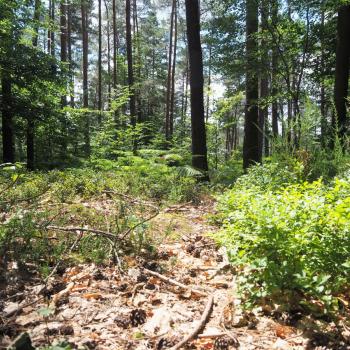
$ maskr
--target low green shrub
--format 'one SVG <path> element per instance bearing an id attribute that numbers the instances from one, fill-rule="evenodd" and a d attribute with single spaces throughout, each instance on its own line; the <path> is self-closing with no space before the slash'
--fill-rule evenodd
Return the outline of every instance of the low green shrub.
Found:
<path id="1" fill-rule="evenodd" d="M 239 289 L 248 306 L 262 298 L 273 299 L 292 291 L 303 296 L 299 304 L 315 297 L 323 303 L 324 311 L 334 310 L 338 306 L 336 295 L 349 287 L 350 277 L 350 178 L 336 179 L 328 186 L 320 180 L 310 183 L 300 181 L 300 169 L 296 166 L 296 172 L 278 167 L 277 163 L 270 165 L 253 167 L 248 173 L 238 180 L 233 189 L 226 192 L 220 199 L 219 209 L 223 225 L 221 231 L 214 236 L 221 244 L 227 247 L 230 260 L 239 272 Z"/>

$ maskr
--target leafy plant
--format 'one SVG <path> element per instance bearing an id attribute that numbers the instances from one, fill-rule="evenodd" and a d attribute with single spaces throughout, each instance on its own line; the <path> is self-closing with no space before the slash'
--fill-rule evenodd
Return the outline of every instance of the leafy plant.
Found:
<path id="1" fill-rule="evenodd" d="M 291 291 L 300 291 L 303 301 L 313 298 L 320 300 L 324 307 L 324 312 L 333 310 L 337 307 L 336 296 L 350 285 L 350 262 L 348 253 L 350 248 L 350 179 L 336 179 L 328 186 L 321 179 L 311 183 L 299 181 L 299 167 L 294 173 L 284 168 L 279 169 L 278 164 L 270 164 L 269 166 L 253 168 L 236 183 L 232 190 L 226 192 L 220 199 L 220 210 L 223 221 L 222 230 L 214 236 L 221 244 L 227 247 L 230 259 L 240 272 L 239 282 L 242 295 L 250 303 L 265 298 L 275 299 Z"/>

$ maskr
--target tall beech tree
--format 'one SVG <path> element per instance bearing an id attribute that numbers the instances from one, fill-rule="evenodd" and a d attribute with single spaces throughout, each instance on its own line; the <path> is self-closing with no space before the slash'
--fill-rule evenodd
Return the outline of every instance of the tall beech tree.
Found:
<path id="1" fill-rule="evenodd" d="M 243 156 L 243 166 L 245 169 L 254 164 L 261 162 L 262 156 L 261 144 L 259 141 L 260 134 L 259 125 L 259 112 L 257 103 L 259 95 L 259 80 L 258 73 L 256 69 L 256 61 L 255 57 L 258 47 L 257 39 L 255 37 L 258 31 L 258 4 L 256 0 L 246 0 L 246 96 L 245 119 L 244 131 Z"/>
<path id="2" fill-rule="evenodd" d="M 191 122 L 192 144 L 192 163 L 193 167 L 206 172 L 208 171 L 206 135 L 204 109 L 204 95 L 203 88 L 204 84 L 202 51 L 200 35 L 200 9 L 198 0 L 186 0 L 186 18 L 187 36 L 189 59 L 190 82 L 191 100 Z M 208 179 L 207 174 L 203 179 Z"/>
<path id="3" fill-rule="evenodd" d="M 349 70 L 350 48 L 350 44 L 349 40 L 350 36 L 350 4 L 345 6 L 341 6 L 338 12 L 337 27 L 337 38 L 336 61 L 335 81 L 334 90 L 334 97 L 336 112 L 333 118 L 333 126 L 338 128 L 338 135 L 342 141 L 347 130 L 347 105 L 348 90 Z"/>

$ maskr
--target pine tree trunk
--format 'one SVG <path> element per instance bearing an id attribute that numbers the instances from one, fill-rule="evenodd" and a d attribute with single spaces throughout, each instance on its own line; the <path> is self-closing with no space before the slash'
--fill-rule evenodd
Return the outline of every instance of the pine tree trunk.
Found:
<path id="1" fill-rule="evenodd" d="M 127 52 L 128 74 L 128 82 L 130 94 L 129 102 L 130 104 L 130 115 L 131 125 L 134 126 L 136 125 L 136 107 L 135 100 L 134 85 L 133 62 L 132 46 L 131 23 L 131 7 L 130 0 L 126 0 L 126 38 Z"/>
<path id="2" fill-rule="evenodd" d="M 200 36 L 200 12 L 198 0 L 186 0 L 186 15 L 187 35 L 189 58 L 190 84 L 191 96 L 191 118 L 192 140 L 192 163 L 193 167 L 201 170 L 207 173 L 208 169 L 207 156 L 206 135 L 204 109 L 204 98 L 203 87 L 204 83 L 203 74 L 203 69 L 202 52 Z M 208 181 L 208 175 L 204 175 L 203 179 Z"/>
<path id="3" fill-rule="evenodd" d="M 172 63 L 173 41 L 173 36 L 174 20 L 175 14 L 176 0 L 172 0 L 172 7 L 170 23 L 170 35 L 169 39 L 168 62 L 168 72 L 167 77 L 166 100 L 166 104 L 165 127 L 165 135 L 166 141 L 170 141 L 170 114 L 171 92 L 171 83 Z"/>
<path id="4" fill-rule="evenodd" d="M 277 137 L 279 132 L 278 129 L 278 105 L 277 96 L 278 92 L 277 85 L 278 60 L 278 50 L 275 45 L 272 50 L 272 63 L 271 61 L 272 66 L 271 83 L 272 93 L 273 99 L 271 112 L 272 122 L 272 132 L 274 137 Z M 273 23 L 278 24 L 278 0 L 273 0 L 271 7 L 271 18 Z"/>
<path id="5" fill-rule="evenodd" d="M 85 0 L 82 0 L 81 6 L 82 24 L 82 28 L 83 50 L 83 107 L 87 110 L 89 106 L 88 85 L 88 40 L 87 17 L 87 12 Z M 87 112 L 85 118 L 86 119 L 85 132 L 84 130 L 85 140 L 85 152 L 87 156 L 90 156 L 90 125 L 89 115 Z"/>
<path id="6" fill-rule="evenodd" d="M 110 54 L 110 23 L 108 6 L 106 0 L 104 0 L 105 7 L 107 20 L 107 62 L 108 82 L 108 110 L 110 110 L 111 104 L 111 73 Z"/>
<path id="7" fill-rule="evenodd" d="M 348 91 L 349 69 L 350 45 L 349 41 L 350 33 L 350 5 L 346 5 L 341 7 L 338 12 L 337 36 L 336 64 L 334 94 L 334 98 L 336 110 L 336 114 L 333 118 L 333 127 L 337 129 L 339 138 L 343 141 L 347 128 L 347 103 Z"/>
<path id="8" fill-rule="evenodd" d="M 67 31 L 66 4 L 66 0 L 61 0 L 60 7 L 60 26 L 61 32 L 60 36 L 61 52 L 61 62 L 66 63 L 67 61 Z M 61 102 L 63 108 L 67 105 L 67 97 L 65 93 L 61 98 Z"/>
<path id="9" fill-rule="evenodd" d="M 210 107 L 210 103 L 211 85 L 211 70 L 212 52 L 212 46 L 209 46 L 209 54 L 208 73 L 208 81 L 206 105 L 206 122 L 208 122 L 209 118 Z"/>
<path id="10" fill-rule="evenodd" d="M 102 113 L 101 115 L 102 107 L 102 0 L 98 0 L 98 108 L 99 112 L 98 119 L 99 124 L 101 124 L 102 119 L 101 121 Z"/>
<path id="11" fill-rule="evenodd" d="M 113 42 L 113 88 L 115 91 L 117 84 L 117 36 L 116 17 L 116 0 L 113 0 L 112 3 L 112 22 Z"/>
<path id="12" fill-rule="evenodd" d="M 263 70 L 262 70 L 260 82 L 260 97 L 262 104 L 259 109 L 259 124 L 260 134 L 259 139 L 261 152 L 268 156 L 269 154 L 269 136 L 268 113 L 268 105 L 266 100 L 268 96 L 269 92 L 268 72 L 269 70 L 268 44 L 264 38 L 261 41 L 261 49 L 262 53 L 261 57 Z M 262 8 L 261 25 L 261 30 L 265 35 L 267 30 L 268 22 L 268 5 L 267 0 L 262 0 L 261 3 Z"/>
<path id="13" fill-rule="evenodd" d="M 15 162 L 14 136 L 13 126 L 12 103 L 12 91 L 11 82 L 10 78 L 5 70 L 2 73 L 1 81 L 2 91 L 2 101 L 1 105 L 2 119 L 2 131 L 3 153 L 3 162 L 6 163 L 8 162 L 13 163 Z"/>
<path id="14" fill-rule="evenodd" d="M 73 109 L 75 106 L 74 85 L 74 73 L 73 69 L 72 48 L 72 3 L 67 4 L 67 23 L 68 21 L 67 28 L 67 35 L 68 55 L 69 66 L 70 88 L 70 105 Z"/>
<path id="15" fill-rule="evenodd" d="M 259 113 L 257 104 L 259 87 L 259 83 L 255 65 L 256 65 L 256 61 L 254 57 L 258 47 L 257 40 L 253 37 L 258 31 L 258 6 L 256 0 L 246 0 L 246 60 L 247 64 L 246 73 L 246 101 L 245 116 L 243 154 L 243 167 L 246 169 L 253 164 L 261 162 L 261 156 L 262 152 L 259 141 Z"/>
<path id="16" fill-rule="evenodd" d="M 170 139 L 171 139 L 173 135 L 174 125 L 174 119 L 175 97 L 175 80 L 176 68 L 177 46 L 178 25 L 177 16 L 177 0 L 174 0 L 175 4 L 174 21 L 174 42 L 173 59 L 171 77 L 171 82 L 172 80 L 171 87 L 170 109 L 169 122 L 169 131 Z"/>

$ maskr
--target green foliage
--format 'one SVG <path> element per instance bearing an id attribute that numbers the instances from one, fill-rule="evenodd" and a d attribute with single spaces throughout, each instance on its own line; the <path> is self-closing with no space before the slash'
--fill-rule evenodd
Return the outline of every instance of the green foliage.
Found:
<path id="1" fill-rule="evenodd" d="M 39 265 L 43 274 L 48 274 L 50 269 L 71 246 L 77 237 L 77 232 L 63 233 L 46 228 L 50 225 L 62 227 L 85 227 L 107 231 L 117 236 L 129 231 L 125 241 L 118 243 L 119 254 L 135 254 L 142 251 L 152 252 L 153 246 L 152 238 L 149 234 L 147 224 L 142 221 L 151 214 L 149 207 L 133 202 L 132 198 L 150 200 L 159 206 L 165 202 L 196 201 L 202 191 L 197 183 L 195 170 L 184 172 L 181 167 L 169 166 L 164 161 L 158 162 L 164 156 L 162 151 L 152 150 L 139 152 L 143 157 L 133 155 L 129 152 L 120 152 L 118 160 L 102 159 L 94 159 L 83 168 L 31 173 L 24 170 L 20 165 L 0 167 L 1 218 L 0 235 L 0 254 L 3 262 L 14 260 L 22 264 L 33 262 Z M 79 240 L 79 244 L 71 256 L 80 261 L 88 260 L 100 263 L 111 257 L 111 240 L 97 235 L 86 234 Z M 170 154 L 170 160 L 181 160 L 176 154 Z"/>
<path id="2" fill-rule="evenodd" d="M 299 169 L 295 172 L 281 168 L 276 163 L 265 167 L 254 167 L 236 183 L 232 190 L 227 191 L 220 199 L 220 210 L 224 218 L 222 230 L 215 237 L 220 243 L 228 248 L 230 260 L 240 270 L 239 279 L 240 291 L 248 303 L 255 302 L 262 298 L 277 298 L 291 291 L 300 292 L 305 302 L 310 298 L 316 298 L 324 304 L 324 312 L 333 310 L 337 307 L 336 294 L 349 287 L 350 269 L 349 257 L 350 241 L 350 200 L 350 182 L 348 178 L 336 179 L 327 186 L 320 180 L 310 183 L 300 181 Z"/>

